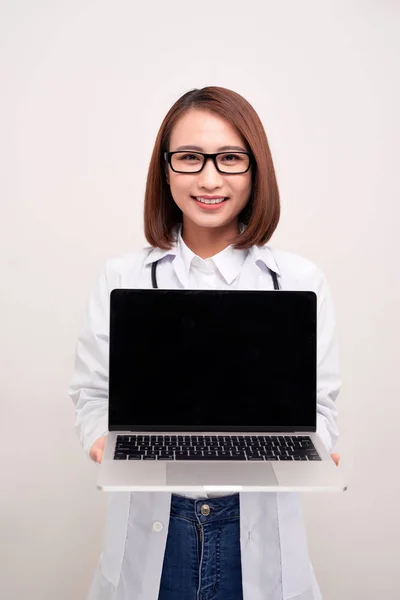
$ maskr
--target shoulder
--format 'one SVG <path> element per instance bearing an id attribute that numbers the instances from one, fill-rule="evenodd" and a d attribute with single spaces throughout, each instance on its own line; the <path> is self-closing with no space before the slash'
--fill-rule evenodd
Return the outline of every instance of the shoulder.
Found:
<path id="1" fill-rule="evenodd" d="M 118 287 L 129 287 L 129 283 L 137 280 L 149 256 L 154 249 L 151 245 L 128 253 L 115 256 L 110 258 L 104 263 L 102 271 L 103 275 L 106 279 L 107 285 L 110 290 Z"/>
<path id="2" fill-rule="evenodd" d="M 273 259 L 280 275 L 282 283 L 284 289 L 310 289 L 318 293 L 326 284 L 326 279 L 322 270 L 316 263 L 309 259 L 298 254 L 286 251 L 267 245 L 260 247 L 260 254 L 269 260 Z"/>
<path id="3" fill-rule="evenodd" d="M 134 251 L 109 258 L 105 263 L 105 268 L 110 272 L 125 272 L 139 265 L 141 266 L 146 260 L 150 254 L 154 250 L 151 246 L 147 246 Z"/>
<path id="4" fill-rule="evenodd" d="M 282 276 L 299 277 L 308 276 L 320 270 L 318 266 L 311 260 L 301 255 L 275 248 L 275 247 L 268 246 L 268 248 L 274 257 Z"/>

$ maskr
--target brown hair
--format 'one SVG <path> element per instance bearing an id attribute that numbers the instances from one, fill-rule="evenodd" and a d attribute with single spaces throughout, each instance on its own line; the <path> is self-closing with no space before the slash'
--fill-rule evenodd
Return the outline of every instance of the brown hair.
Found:
<path id="1" fill-rule="evenodd" d="M 201 109 L 215 113 L 227 120 L 241 135 L 253 156 L 252 177 L 252 190 L 248 204 L 239 215 L 239 221 L 245 224 L 246 228 L 233 241 L 233 246 L 238 249 L 246 249 L 252 246 L 265 244 L 271 237 L 279 222 L 280 212 L 279 192 L 273 162 L 264 128 L 254 108 L 238 93 L 221 87 L 210 86 L 189 91 L 176 101 L 165 117 L 158 132 L 149 167 L 145 192 L 144 211 L 144 228 L 145 236 L 150 245 L 164 249 L 169 249 L 173 241 L 172 229 L 177 223 L 182 222 L 182 212 L 174 202 L 166 177 L 163 152 L 169 151 L 169 143 L 172 130 L 178 119 L 191 109 Z"/>

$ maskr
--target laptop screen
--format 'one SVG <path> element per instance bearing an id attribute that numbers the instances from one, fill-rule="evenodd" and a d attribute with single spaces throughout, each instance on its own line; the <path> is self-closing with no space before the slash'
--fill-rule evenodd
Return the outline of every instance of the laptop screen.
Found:
<path id="1" fill-rule="evenodd" d="M 131 289 L 116 289 L 111 292 L 110 315 L 109 430 L 180 431 L 316 431 L 316 296 L 314 292 L 298 291 L 137 290 Z"/>

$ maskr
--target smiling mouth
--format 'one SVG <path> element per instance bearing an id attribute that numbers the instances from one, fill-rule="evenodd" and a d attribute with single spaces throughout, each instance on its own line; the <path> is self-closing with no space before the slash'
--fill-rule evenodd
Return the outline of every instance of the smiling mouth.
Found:
<path id="1" fill-rule="evenodd" d="M 227 200 L 229 198 L 225 197 L 223 198 L 209 199 L 201 197 L 192 197 L 198 202 L 207 205 L 212 205 L 221 204 Z"/>

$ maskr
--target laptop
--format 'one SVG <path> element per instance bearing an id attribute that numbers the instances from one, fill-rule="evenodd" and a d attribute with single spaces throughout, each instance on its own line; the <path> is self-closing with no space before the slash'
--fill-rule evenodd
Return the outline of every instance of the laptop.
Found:
<path id="1" fill-rule="evenodd" d="M 267 491 L 344 491 L 346 486 L 341 473 L 316 434 L 317 412 L 316 381 L 317 350 L 316 345 L 316 294 L 310 291 L 250 291 L 147 289 L 114 289 L 110 296 L 109 385 L 108 433 L 97 481 L 98 488 L 107 491 L 156 491 L 209 493 L 214 492 Z"/>

